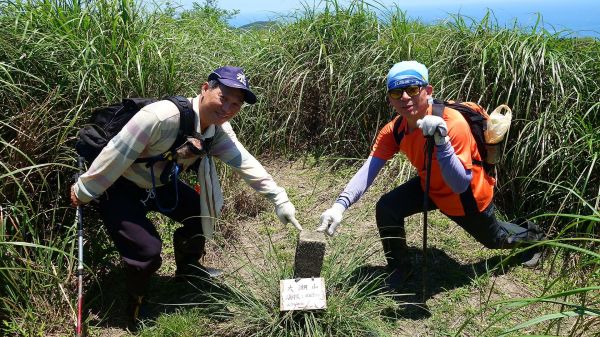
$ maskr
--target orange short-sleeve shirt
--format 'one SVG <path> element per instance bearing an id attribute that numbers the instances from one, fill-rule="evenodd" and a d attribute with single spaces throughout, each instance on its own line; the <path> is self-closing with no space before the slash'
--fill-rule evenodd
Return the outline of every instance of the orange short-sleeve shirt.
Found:
<path id="1" fill-rule="evenodd" d="M 473 164 L 473 159 L 482 160 L 478 151 L 476 142 L 471 133 L 467 122 L 458 111 L 446 107 L 443 112 L 443 118 L 447 125 L 451 144 L 460 161 L 466 169 L 470 169 L 472 173 L 472 178 L 469 189 L 461 194 L 454 193 L 450 187 L 444 181 L 434 148 L 430 182 L 430 197 L 441 211 L 445 214 L 453 216 L 464 216 L 469 209 L 476 207 L 478 211 L 483 211 L 491 202 L 493 198 L 493 187 L 495 183 L 493 178 L 485 174 L 482 166 Z M 424 191 L 426 175 L 425 160 L 425 138 L 420 129 L 409 131 L 406 120 L 398 116 L 383 127 L 380 131 L 372 150 L 371 155 L 388 161 L 398 152 L 403 152 L 411 163 L 417 170 L 421 181 L 421 185 Z M 430 105 L 426 114 L 431 114 L 432 109 Z M 401 138 L 400 145 L 396 142 Z M 472 200 L 473 206 L 469 205 Z"/>

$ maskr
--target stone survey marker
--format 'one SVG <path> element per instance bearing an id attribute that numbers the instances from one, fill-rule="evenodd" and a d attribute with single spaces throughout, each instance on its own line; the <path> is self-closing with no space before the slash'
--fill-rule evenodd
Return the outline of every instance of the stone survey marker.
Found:
<path id="1" fill-rule="evenodd" d="M 280 280 L 280 311 L 297 310 L 303 310 L 326 309 L 326 292 L 324 279 L 319 277 L 323 263 L 323 259 L 325 252 L 325 239 L 322 233 L 307 231 L 302 231 L 296 249 L 294 271 L 294 279 Z"/>
<path id="2" fill-rule="evenodd" d="M 297 245 L 295 256 L 294 277 L 299 278 L 319 277 L 322 267 L 326 244 L 324 234 L 322 233 L 311 231 L 302 231 Z"/>

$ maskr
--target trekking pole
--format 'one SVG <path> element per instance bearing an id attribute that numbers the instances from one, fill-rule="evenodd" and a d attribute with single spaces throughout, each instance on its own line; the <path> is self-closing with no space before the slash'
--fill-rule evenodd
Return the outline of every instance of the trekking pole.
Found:
<path id="1" fill-rule="evenodd" d="M 83 336 L 82 331 L 82 318 L 83 296 L 83 222 L 82 205 L 78 205 L 76 213 L 77 228 L 78 246 L 78 265 L 77 269 L 78 285 L 78 292 L 77 315 L 76 336 L 79 337 Z M 78 177 L 82 174 L 83 164 L 83 160 L 81 156 L 78 156 L 78 172 L 76 175 L 75 183 L 77 183 Z"/>
<path id="2" fill-rule="evenodd" d="M 423 303 L 425 303 L 427 286 L 426 280 L 427 268 L 427 230 L 428 224 L 427 219 L 429 203 L 429 197 L 430 181 L 431 171 L 432 157 L 434 141 L 433 136 L 426 136 L 426 175 L 425 188 L 423 202 L 423 243 L 422 241 L 423 249 L 422 282 L 422 291 Z"/>

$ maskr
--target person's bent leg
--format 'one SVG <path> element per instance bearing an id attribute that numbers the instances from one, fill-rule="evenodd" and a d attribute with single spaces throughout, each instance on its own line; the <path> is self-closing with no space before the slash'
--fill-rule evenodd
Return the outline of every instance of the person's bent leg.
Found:
<path id="1" fill-rule="evenodd" d="M 177 189 L 178 195 L 178 201 L 177 206 L 173 211 L 163 213 L 170 218 L 182 224 L 183 225 L 174 231 L 173 238 L 174 251 L 176 266 L 176 275 L 193 275 L 207 277 L 206 271 L 199 261 L 205 254 L 205 239 L 203 232 L 200 214 L 200 202 L 198 193 L 190 186 L 179 180 Z M 175 190 L 170 182 L 169 184 L 158 189 L 157 194 L 161 201 L 168 200 L 167 203 L 174 202 Z"/>
<path id="2" fill-rule="evenodd" d="M 448 216 L 488 249 L 509 249 L 522 246 L 526 246 L 540 240 L 544 236 L 539 234 L 541 232 L 537 226 L 531 222 L 525 221 L 521 224 L 517 225 L 509 222 L 499 221 L 494 214 L 495 208 L 493 202 L 483 211 L 478 213 L 461 216 Z"/>
<path id="3" fill-rule="evenodd" d="M 421 187 L 419 177 L 415 177 L 381 197 L 377 203 L 376 208 L 376 220 L 389 270 L 398 269 L 406 269 L 411 267 L 407 254 L 406 234 L 404 224 L 405 217 L 415 214 L 423 210 L 423 201 L 424 193 Z M 435 205 L 430 198 L 429 205 L 430 210 L 436 209 Z"/>
<path id="4" fill-rule="evenodd" d="M 453 220 L 487 248 L 494 249 L 510 249 L 518 247 L 526 247 L 546 238 L 543 232 L 535 223 L 522 219 L 517 224 L 497 220 L 494 213 L 495 208 L 493 203 L 482 212 L 461 217 L 449 217 Z M 534 267 L 538 265 L 543 257 L 543 253 L 541 249 L 537 248 L 529 251 L 523 258 L 522 264 L 527 267 Z"/>
<path id="5" fill-rule="evenodd" d="M 121 177 L 103 196 L 100 200 L 100 211 L 107 230 L 123 260 L 128 278 L 129 289 L 132 293 L 141 294 L 146 290 L 150 277 L 160 266 L 162 262 L 160 255 L 162 247 L 161 239 L 154 225 L 146 216 L 147 211 L 142 201 L 147 192 Z"/>
<path id="6" fill-rule="evenodd" d="M 159 235 L 151 221 L 146 217 L 147 209 L 141 201 L 146 195 L 146 191 L 138 187 L 124 178 L 119 178 L 100 199 L 99 209 L 106 229 L 121 257 L 125 268 L 126 284 L 126 291 L 132 308 L 128 308 L 128 315 L 134 315 L 129 319 L 136 320 L 141 300 L 145 294 L 152 275 L 160 268 L 162 262 L 161 255 L 162 244 Z"/>

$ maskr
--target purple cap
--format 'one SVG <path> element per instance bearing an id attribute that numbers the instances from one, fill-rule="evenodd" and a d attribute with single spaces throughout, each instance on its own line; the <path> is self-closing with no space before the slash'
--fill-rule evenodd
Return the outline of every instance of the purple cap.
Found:
<path id="1" fill-rule="evenodd" d="M 257 99 L 254 93 L 250 89 L 245 75 L 242 68 L 230 66 L 225 66 L 216 69 L 209 75 L 208 80 L 216 80 L 222 84 L 228 87 L 234 88 L 238 88 L 244 91 L 244 101 L 249 104 L 253 104 L 256 103 Z"/>

